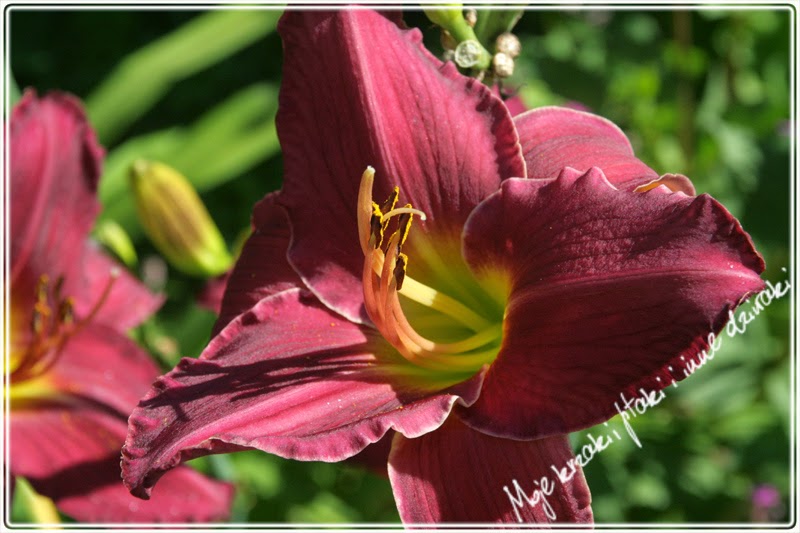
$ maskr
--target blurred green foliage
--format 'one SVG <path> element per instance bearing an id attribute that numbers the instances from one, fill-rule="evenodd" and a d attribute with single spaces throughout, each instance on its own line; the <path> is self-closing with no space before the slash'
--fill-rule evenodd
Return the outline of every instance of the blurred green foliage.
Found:
<path id="1" fill-rule="evenodd" d="M 163 161 L 193 180 L 230 247 L 249 222 L 251 208 L 265 193 L 280 187 L 282 168 L 274 126 L 282 48 L 274 29 L 279 11 L 233 11 L 208 13 L 140 10 L 49 11 L 13 9 L 11 15 L 11 69 L 18 86 L 71 91 L 84 99 L 108 154 L 100 194 L 105 210 L 100 222 L 114 221 L 129 234 L 139 260 L 136 271 L 145 281 L 168 295 L 166 306 L 135 334 L 168 369 L 182 356 L 197 356 L 205 345 L 215 316 L 194 303 L 203 283 L 168 268 L 144 238 L 135 216 L 125 175 L 132 160 L 139 157 Z M 515 88 L 529 107 L 560 104 L 580 105 L 615 121 L 629 136 L 639 157 L 658 171 L 690 175 L 699 193 L 708 192 L 724 203 L 743 223 L 767 261 L 766 279 L 785 280 L 790 266 L 789 69 L 790 10 L 671 11 L 619 10 L 527 11 L 515 28 L 524 50 L 506 87 Z M 752 518 L 751 496 L 756 485 L 769 484 L 779 489 L 785 506 L 773 518 L 786 520 L 789 501 L 789 436 L 790 428 L 789 297 L 772 304 L 743 335 L 725 339 L 716 358 L 668 393 L 667 399 L 631 422 L 644 447 L 639 449 L 625 437 L 596 456 L 586 469 L 597 522 L 747 522 Z M 396 522 L 398 518 L 387 479 L 351 465 L 292 462 L 255 451 L 194 460 L 196 468 L 238 484 L 233 520 L 239 522 Z M 438 34 L 421 12 L 407 12 L 406 23 L 423 29 L 427 46 L 439 53 Z M 576 448 L 585 444 L 596 428 L 571 435 Z M 618 418 L 608 424 L 623 431 Z"/>

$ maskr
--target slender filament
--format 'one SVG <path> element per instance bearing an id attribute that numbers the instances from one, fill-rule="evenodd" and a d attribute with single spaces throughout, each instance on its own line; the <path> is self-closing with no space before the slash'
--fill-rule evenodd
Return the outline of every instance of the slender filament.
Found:
<path id="1" fill-rule="evenodd" d="M 493 324 L 458 301 L 407 276 L 405 270 L 408 258 L 401 251 L 415 215 L 425 221 L 425 213 L 410 206 L 394 207 L 400 190 L 396 187 L 389 199 L 381 206 L 371 200 L 375 169 L 368 167 L 363 174 L 359 192 L 358 209 L 359 237 L 364 256 L 363 283 L 365 306 L 368 314 L 384 337 L 409 361 L 424 368 L 443 371 L 473 371 L 492 361 L 497 353 L 497 344 L 502 335 L 502 325 Z M 426 306 L 454 319 L 475 332 L 461 341 L 445 343 L 433 341 L 419 334 L 409 322 L 402 308 L 398 294 Z M 399 217 L 397 228 L 388 239 L 383 236 L 392 218 Z"/>

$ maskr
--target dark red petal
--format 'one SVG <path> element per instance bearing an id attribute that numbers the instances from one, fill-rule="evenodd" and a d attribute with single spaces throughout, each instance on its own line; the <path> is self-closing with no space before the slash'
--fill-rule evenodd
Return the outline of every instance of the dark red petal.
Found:
<path id="1" fill-rule="evenodd" d="M 592 523 L 591 496 L 581 468 L 577 465 L 574 473 L 562 484 L 557 471 L 566 467 L 565 477 L 573 472 L 568 462 L 574 459 L 567 436 L 561 435 L 530 441 L 517 441 L 489 436 L 468 427 L 452 415 L 442 427 L 419 438 L 409 439 L 398 434 L 395 438 L 389 460 L 389 475 L 401 518 L 406 523 L 498 523 Z M 517 486 L 523 491 L 518 495 Z M 537 496 L 535 490 L 542 488 Z"/>
<path id="2" fill-rule="evenodd" d="M 13 110 L 10 123 L 11 217 L 11 254 L 12 284 L 16 284 L 24 270 L 34 279 L 44 272 L 56 277 L 72 269 L 78 261 L 83 251 L 83 244 L 99 209 L 96 194 L 103 153 L 89 125 L 79 100 L 69 95 L 54 92 L 40 99 L 29 89 Z M 31 280 L 19 280 L 27 285 Z"/>
<path id="3" fill-rule="evenodd" d="M 95 243 L 87 240 L 84 244 L 84 252 L 82 258 L 76 262 L 76 267 L 65 281 L 64 293 L 74 298 L 76 318 L 86 317 L 96 307 L 113 276 L 117 276 L 112 283 L 110 291 L 94 315 L 94 322 L 101 323 L 123 332 L 137 326 L 158 310 L 164 301 L 164 296 L 151 293 L 138 279 L 133 276 L 122 266 L 102 252 Z"/>
<path id="4" fill-rule="evenodd" d="M 609 181 L 619 188 L 632 189 L 639 185 L 658 179 L 658 174 L 634 156 L 630 143 L 624 133 L 612 122 L 600 116 L 572 109 L 559 107 L 543 107 L 521 114 L 514 119 L 518 130 L 528 171 L 528 177 L 539 179 L 556 178 L 563 168 L 570 167 L 584 172 L 596 166 L 603 171 Z"/>
<path id="5" fill-rule="evenodd" d="M 133 523 L 171 522 L 204 522 L 222 520 L 228 516 L 233 494 L 232 486 L 209 479 L 185 466 L 164 477 L 162 488 L 151 501 L 144 502 L 131 496 L 120 479 L 119 451 L 124 439 L 126 425 L 124 417 L 105 411 L 99 406 L 86 403 L 60 404 L 40 403 L 21 410 L 13 410 L 10 420 L 10 457 L 12 474 L 27 477 L 38 492 L 54 500 L 60 510 L 80 522 Z"/>
<path id="6" fill-rule="evenodd" d="M 285 54 L 277 127 L 284 154 L 285 182 L 280 201 L 288 210 L 294 236 L 288 258 L 312 291 L 326 304 L 353 320 L 363 321 L 361 280 L 363 258 L 358 239 L 356 211 L 357 191 L 362 173 L 369 164 L 376 169 L 375 198 L 381 203 L 395 184 L 401 187 L 401 203 L 409 202 L 428 214 L 428 222 L 416 224 L 408 244 L 409 256 L 414 256 L 415 242 L 430 233 L 451 237 L 457 245 L 461 227 L 471 210 L 507 177 L 526 175 L 514 124 L 502 103 L 481 82 L 459 75 L 452 63 L 442 64 L 424 49 L 419 30 L 402 30 L 378 13 L 366 10 L 343 10 L 334 12 L 288 11 L 279 23 Z M 415 255 L 415 277 L 424 277 L 424 259 Z"/>
<path id="7" fill-rule="evenodd" d="M 360 452 L 347 460 L 349 462 L 361 466 L 370 470 L 377 474 L 384 476 L 388 475 L 387 468 L 389 455 L 393 439 L 396 432 L 390 429 L 379 441 L 369 445 Z"/>
<path id="8" fill-rule="evenodd" d="M 472 426 L 497 436 L 528 438 L 571 432 L 604 421 L 618 412 L 614 405 L 644 390 L 656 391 L 683 377 L 684 364 L 705 346 L 708 333 L 721 331 L 731 309 L 765 286 L 759 276 L 765 265 L 739 222 L 708 194 L 694 198 L 660 187 L 641 194 L 616 190 L 596 167 L 584 175 L 567 168 L 557 180 L 507 180 L 500 190 L 477 208 L 465 227 L 464 254 L 477 273 L 489 268 L 506 270 L 511 281 L 501 352 L 487 374 L 480 400 L 464 413 L 465 420 Z"/>
<path id="9" fill-rule="evenodd" d="M 210 344 L 199 360 L 185 358 L 175 369 L 158 380 L 129 419 L 129 434 L 123 453 L 123 473 L 127 485 L 135 495 L 145 498 L 160 475 L 183 460 L 201 455 L 254 448 L 297 460 L 339 461 L 351 457 L 392 429 L 413 437 L 429 432 L 444 421 L 456 400 L 470 405 L 479 392 L 482 375 L 429 377 L 407 364 L 373 329 L 355 325 L 328 310 L 306 292 L 294 288 L 269 297 L 232 321 Z"/>
<path id="10" fill-rule="evenodd" d="M 125 419 L 141 397 L 149 388 L 159 373 L 159 369 L 150 356 L 129 338 L 108 326 L 91 323 L 70 338 L 56 363 L 46 375 L 56 389 L 66 394 L 104 405 L 106 409 L 114 410 Z"/>
<path id="11" fill-rule="evenodd" d="M 255 206 L 253 214 L 253 232 L 246 242 L 228 280 L 221 306 L 220 314 L 213 331 L 214 336 L 235 317 L 248 310 L 263 298 L 285 290 L 304 286 L 302 281 L 287 261 L 286 253 L 291 239 L 291 229 L 284 209 L 274 202 L 278 195 L 270 194 Z"/>
<path id="12" fill-rule="evenodd" d="M 494 96 L 501 98 L 512 117 L 522 114 L 529 110 L 523 101 L 521 97 L 512 90 L 506 90 L 502 91 L 498 85 L 493 85 L 491 89 Z"/>

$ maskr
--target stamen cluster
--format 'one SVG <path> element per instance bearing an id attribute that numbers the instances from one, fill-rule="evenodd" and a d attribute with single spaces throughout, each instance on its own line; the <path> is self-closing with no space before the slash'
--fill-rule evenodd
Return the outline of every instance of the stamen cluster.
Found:
<path id="1" fill-rule="evenodd" d="M 431 370 L 474 371 L 493 360 L 499 350 L 495 343 L 502 335 L 502 325 L 493 325 L 456 300 L 407 276 L 408 256 L 401 251 L 408 238 L 414 215 L 426 220 L 426 214 L 409 204 L 399 208 L 395 207 L 401 191 L 396 186 L 385 202 L 379 205 L 372 200 L 374 169 L 368 166 L 362 176 L 358 201 L 358 222 L 360 243 L 365 257 L 362 277 L 365 305 L 368 315 L 382 334 L 399 352 L 404 358 L 417 365 Z M 450 316 L 473 330 L 475 334 L 461 341 L 450 343 L 435 342 L 421 335 L 411 326 L 400 304 L 399 294 Z M 386 238 L 387 230 L 393 217 L 398 218 L 395 230 Z"/>
<path id="2" fill-rule="evenodd" d="M 92 321 L 106 300 L 118 275 L 118 271 L 114 269 L 100 297 L 86 316 L 77 320 L 74 313 L 74 299 L 68 296 L 64 297 L 62 293 L 64 278 L 59 276 L 51 289 L 49 276 L 45 273 L 39 277 L 35 290 L 35 300 L 29 326 L 31 338 L 26 344 L 25 350 L 11 374 L 12 384 L 37 377 L 48 371 L 58 359 L 67 341 L 86 325 Z"/>

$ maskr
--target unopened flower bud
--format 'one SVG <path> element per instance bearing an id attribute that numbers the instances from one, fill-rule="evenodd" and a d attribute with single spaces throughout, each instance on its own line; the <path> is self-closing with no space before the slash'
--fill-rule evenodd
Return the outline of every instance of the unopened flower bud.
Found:
<path id="1" fill-rule="evenodd" d="M 467 23 L 470 27 L 474 28 L 477 22 L 477 11 L 474 9 L 468 9 L 464 11 L 464 18 Z"/>
<path id="2" fill-rule="evenodd" d="M 457 41 L 453 38 L 451 34 L 445 30 L 441 30 L 440 41 L 441 45 L 445 51 L 453 51 L 457 46 Z"/>
<path id="3" fill-rule="evenodd" d="M 433 23 L 445 29 L 448 29 L 453 26 L 463 22 L 462 7 L 462 3 L 452 3 L 448 4 L 443 4 L 443 7 L 432 9 L 423 7 L 423 10 L 428 18 Z"/>
<path id="4" fill-rule="evenodd" d="M 519 56 L 521 52 L 521 44 L 517 36 L 509 32 L 505 32 L 498 36 L 495 42 L 495 46 L 496 52 L 505 54 L 513 59 Z"/>
<path id="5" fill-rule="evenodd" d="M 155 246 L 174 267 L 187 274 L 204 277 L 217 276 L 231 267 L 232 259 L 221 235 L 197 193 L 186 178 L 173 169 L 161 163 L 138 160 L 131 166 L 130 177 L 139 218 L 145 231 Z"/>
<path id="6" fill-rule="evenodd" d="M 457 65 L 463 68 L 471 68 L 479 63 L 483 50 L 481 46 L 477 41 L 471 40 L 461 42 L 456 48 L 454 59 Z"/>
<path id="7" fill-rule="evenodd" d="M 498 53 L 493 56 L 492 64 L 494 73 L 500 78 L 505 78 L 511 76 L 514 70 L 514 60 L 506 54 L 502 53 Z"/>
<path id="8" fill-rule="evenodd" d="M 428 18 L 448 33 L 457 46 L 452 45 L 455 49 L 454 60 L 458 66 L 465 69 L 472 68 L 478 71 L 482 71 L 491 67 L 491 55 L 479 41 L 472 26 L 466 18 L 460 4 L 446 4 L 445 7 L 433 9 L 423 8 Z M 445 50 L 450 49 L 450 42 L 442 42 Z"/>
<path id="9" fill-rule="evenodd" d="M 94 230 L 94 236 L 97 241 L 115 254 L 127 267 L 132 268 L 136 266 L 138 259 L 135 249 L 128 235 L 125 231 L 119 224 L 112 220 L 103 220 L 97 224 Z"/>

